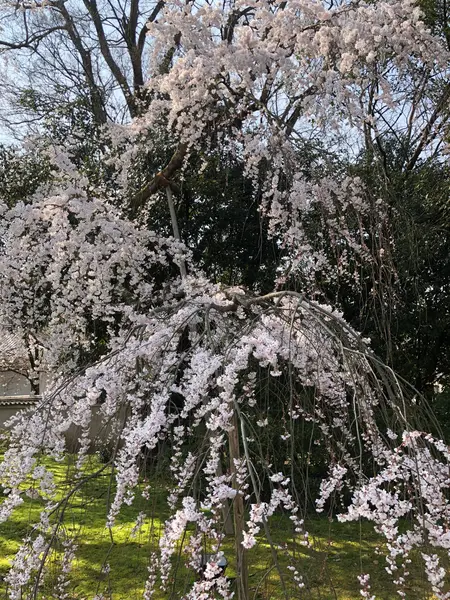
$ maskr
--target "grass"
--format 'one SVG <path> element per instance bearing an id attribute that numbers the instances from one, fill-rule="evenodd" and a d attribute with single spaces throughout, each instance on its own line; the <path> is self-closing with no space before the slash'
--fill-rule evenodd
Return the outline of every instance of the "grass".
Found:
<path id="1" fill-rule="evenodd" d="M 110 485 L 110 476 L 106 471 L 97 479 L 92 479 L 73 496 L 65 514 L 63 531 L 77 538 L 78 549 L 68 588 L 68 600 L 92 599 L 97 593 L 116 600 L 132 600 L 142 597 L 151 552 L 157 549 L 162 524 L 169 514 L 165 500 L 165 486 L 162 481 L 152 480 L 150 500 L 144 500 L 141 496 L 122 510 L 111 538 L 105 526 L 106 508 Z M 311 543 L 309 548 L 292 541 L 290 519 L 280 514 L 271 518 L 270 525 L 275 544 L 287 545 L 298 571 L 304 578 L 305 587 L 301 592 L 292 586 L 292 577 L 287 570 L 287 560 L 283 552 L 279 552 L 279 562 L 288 579 L 287 585 L 289 598 L 310 598 L 352 600 L 361 597 L 357 574 L 370 573 L 373 594 L 379 599 L 390 600 L 399 597 L 394 586 L 388 582 L 384 557 L 376 553 L 376 549 L 382 542 L 369 523 L 340 523 L 323 518 L 311 518 L 306 521 Z M 9 521 L 0 525 L 0 598 L 5 597 L 7 592 L 4 580 L 11 560 L 20 543 L 38 519 L 42 501 L 28 498 Z M 255 547 L 248 552 L 251 598 L 257 600 L 278 600 L 283 598 L 279 576 L 274 566 L 269 545 L 262 536 Z M 414 600 L 430 598 L 421 562 L 418 556 L 412 556 L 411 574 L 405 587 L 406 597 Z M 182 565 L 171 593 L 158 592 L 157 599 L 179 600 L 193 580 L 192 575 Z M 62 498 L 73 479 L 73 468 L 69 460 L 64 464 L 52 464 Z M 235 577 L 235 566 L 232 561 L 234 540 L 229 536 L 224 543 L 223 550 L 229 561 L 227 576 Z M 137 516 L 144 508 L 148 515 L 139 531 L 133 534 Z M 49 578 L 43 588 L 42 598 L 50 596 L 55 581 Z M 91 468 L 98 468 L 99 463 L 92 462 Z M 57 577 L 57 563 L 52 576 Z"/>

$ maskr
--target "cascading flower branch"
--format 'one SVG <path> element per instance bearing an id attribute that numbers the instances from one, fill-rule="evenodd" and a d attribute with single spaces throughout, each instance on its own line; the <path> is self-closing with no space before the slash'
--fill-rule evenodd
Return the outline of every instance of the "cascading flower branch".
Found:
<path id="1" fill-rule="evenodd" d="M 448 551 L 448 448 L 431 436 L 416 432 L 405 432 L 400 447 L 379 427 L 378 408 L 387 403 L 406 428 L 404 407 L 375 387 L 373 377 L 376 361 L 338 314 L 288 291 L 260 297 L 225 292 L 206 282 L 189 278 L 179 286 L 180 299 L 148 311 L 108 356 L 50 393 L 32 413 L 18 416 L 9 436 L 9 448 L 0 467 L 0 478 L 12 490 L 1 510 L 4 520 L 21 501 L 23 484 L 30 474 L 36 480 L 47 503 L 34 538 L 25 541 L 26 564 L 18 557 L 8 577 L 12 589 L 38 589 L 45 579 L 45 560 L 50 558 L 52 542 L 64 533 L 57 518 L 63 509 L 47 479 L 49 473 L 38 463 L 42 453 L 59 458 L 65 453 L 65 432 L 74 424 L 80 427 L 79 485 L 83 484 L 83 463 L 86 459 L 95 398 L 105 389 L 107 399 L 97 408 L 110 429 L 116 484 L 106 523 L 112 532 L 122 507 L 138 498 L 151 500 L 152 484 L 142 490 L 140 474 L 143 452 L 154 451 L 163 438 L 174 438 L 172 473 L 175 488 L 168 496 L 172 513 L 166 523 L 146 586 L 147 598 L 158 588 L 172 585 L 174 558 L 183 552 L 187 565 L 198 573 L 188 598 L 232 597 L 229 583 L 213 561 L 205 568 L 201 561 L 206 544 L 212 557 L 220 556 L 225 538 L 223 508 L 240 498 L 250 509 L 243 523 L 242 550 L 253 548 L 260 535 L 268 535 L 275 556 L 283 555 L 292 566 L 286 573 L 277 563 L 286 594 L 295 587 L 304 587 L 302 572 L 289 548 L 272 543 L 269 520 L 278 510 L 288 514 L 292 523 L 291 536 L 301 545 L 310 545 L 300 499 L 304 482 L 299 470 L 271 465 L 262 453 L 254 424 L 263 409 L 268 428 L 279 424 L 280 411 L 286 412 L 288 437 L 285 443 L 287 457 L 303 420 L 313 425 L 321 452 L 331 460 L 330 477 L 322 483 L 317 506 L 322 511 L 336 490 L 351 489 L 354 497 L 348 505 L 342 504 L 340 520 L 371 519 L 387 541 L 388 569 L 402 591 L 408 557 L 413 548 L 428 545 Z M 258 388 L 262 376 L 284 388 L 287 400 L 278 405 L 262 405 Z M 235 432 L 240 436 L 240 457 L 233 457 L 233 468 L 223 471 L 217 466 L 229 457 L 230 436 Z M 443 589 L 435 559 L 424 560 L 434 591 Z M 367 480 L 360 450 L 375 458 L 378 473 Z M 414 526 L 405 533 L 399 527 L 399 521 L 407 516 Z M 270 479 L 269 491 L 264 491 L 260 483 L 263 471 Z M 77 557 L 74 548 L 69 558 Z"/>
<path id="2" fill-rule="evenodd" d="M 312 280 L 319 269 L 330 278 L 352 276 L 350 264 L 363 256 L 367 259 L 364 232 L 356 226 L 371 210 L 379 224 L 383 221 L 385 212 L 381 199 L 369 199 L 359 178 L 326 164 L 333 155 L 356 155 L 368 141 L 375 146 L 386 131 L 391 135 L 403 106 L 411 106 L 412 115 L 402 115 L 411 125 L 410 139 L 420 138 L 423 122 L 417 117 L 418 73 L 428 73 L 431 82 L 447 80 L 449 53 L 446 47 L 426 29 L 421 13 L 414 0 L 328 3 L 307 0 L 250 2 L 239 0 L 226 5 L 213 1 L 201 6 L 176 0 L 165 4 L 164 17 L 148 25 L 154 44 L 152 63 L 155 67 L 147 87 L 152 99 L 148 111 L 135 125 L 137 131 L 156 128 L 163 120 L 172 137 L 179 140 L 178 155 L 186 157 L 197 150 L 230 153 L 241 160 L 246 174 L 252 180 L 261 211 L 267 217 L 270 232 L 285 250 L 285 270 Z M 303 150 L 318 143 L 326 150 L 304 165 L 301 158 Z M 330 242 L 338 256 L 337 265 L 328 269 L 327 252 Z M 161 58 L 176 50 L 170 70 L 160 70 Z M 313 241 L 308 234 L 308 226 L 320 217 L 320 229 Z"/>

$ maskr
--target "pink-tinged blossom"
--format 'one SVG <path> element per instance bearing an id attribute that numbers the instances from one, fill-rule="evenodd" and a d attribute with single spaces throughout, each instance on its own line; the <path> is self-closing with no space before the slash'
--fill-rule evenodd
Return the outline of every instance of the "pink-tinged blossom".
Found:
<path id="1" fill-rule="evenodd" d="M 438 600 L 448 600 L 450 597 L 450 592 L 445 593 L 443 589 L 445 581 L 446 571 L 444 568 L 439 565 L 439 558 L 436 554 L 430 555 L 423 553 L 421 554 L 425 564 L 425 571 L 428 579 L 432 587 L 433 592 Z"/>
<path id="2" fill-rule="evenodd" d="M 322 481 L 320 485 L 319 497 L 316 501 L 316 508 L 317 512 L 322 512 L 325 504 L 328 499 L 333 492 L 341 486 L 342 480 L 347 472 L 347 468 L 343 467 L 340 465 L 335 465 L 331 470 L 329 478 Z"/>
<path id="3" fill-rule="evenodd" d="M 370 583 L 370 575 L 366 574 L 364 574 L 357 577 L 361 587 L 360 592 L 361 597 L 367 600 L 375 600 L 376 598 L 375 596 L 371 594 L 370 589 L 371 588 Z"/>

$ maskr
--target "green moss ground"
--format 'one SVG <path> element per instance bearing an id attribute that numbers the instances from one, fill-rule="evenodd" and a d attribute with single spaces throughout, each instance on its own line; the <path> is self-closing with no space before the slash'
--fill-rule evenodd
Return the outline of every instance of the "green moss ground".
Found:
<path id="1" fill-rule="evenodd" d="M 64 529 L 72 535 L 76 535 L 78 545 L 77 556 L 68 590 L 68 600 L 92 599 L 98 593 L 117 600 L 133 600 L 141 597 L 151 553 L 157 546 L 162 524 L 168 513 L 165 497 L 165 487 L 162 482 L 153 481 L 150 499 L 137 498 L 132 505 L 123 507 L 111 540 L 105 525 L 106 506 L 110 489 L 110 475 L 105 471 L 98 479 L 89 481 L 73 498 L 65 514 Z M 372 591 L 378 599 L 389 600 L 399 597 L 394 587 L 388 583 L 384 557 L 376 553 L 377 546 L 382 547 L 382 542 L 369 523 L 340 523 L 323 518 L 312 518 L 306 521 L 311 543 L 309 548 L 293 542 L 290 520 L 281 514 L 272 518 L 270 524 L 274 543 L 288 546 L 295 559 L 295 567 L 304 576 L 305 588 L 300 592 L 287 580 L 289 598 L 312 598 L 350 600 L 360 598 L 357 574 L 370 572 Z M 27 499 L 9 521 L 0 525 L 0 597 L 6 597 L 7 592 L 4 580 L 12 556 L 38 516 L 42 501 Z M 257 545 L 248 553 L 251 595 L 256 600 L 277 600 L 283 598 L 279 576 L 273 564 L 269 545 L 262 535 Z M 419 556 L 413 556 L 408 580 L 405 589 L 406 597 L 414 600 L 430 598 Z M 180 566 L 176 583 L 169 592 L 157 594 L 157 600 L 181 598 L 193 576 Z M 68 463 L 52 465 L 63 497 L 73 479 L 73 468 Z M 232 558 L 234 541 L 231 537 L 226 540 L 223 549 L 229 561 L 227 575 L 233 578 L 235 574 Z M 143 510 L 149 515 L 140 531 L 134 536 L 132 532 L 138 513 Z M 51 597 L 52 580 L 47 579 L 41 597 Z M 278 558 L 284 572 L 288 563 L 282 551 Z M 90 468 L 99 468 L 99 462 L 92 464 Z M 54 577 L 58 573 L 55 564 Z"/>

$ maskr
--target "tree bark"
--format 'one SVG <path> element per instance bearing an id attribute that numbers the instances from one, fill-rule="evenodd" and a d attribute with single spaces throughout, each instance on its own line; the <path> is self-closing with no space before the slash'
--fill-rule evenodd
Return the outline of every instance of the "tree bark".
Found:
<path id="1" fill-rule="evenodd" d="M 244 509 L 244 500 L 241 493 L 236 493 L 233 504 L 235 539 L 236 569 L 237 579 L 237 594 L 238 600 L 249 600 L 248 577 L 248 567 L 246 551 L 242 544 L 245 518 Z M 239 490 L 237 479 L 236 465 L 235 461 L 240 459 L 238 417 L 234 410 L 232 423 L 234 427 L 229 433 L 230 468 L 232 476 L 234 489 Z"/>
<path id="2" fill-rule="evenodd" d="M 178 222 L 174 204 L 172 191 L 168 185 L 166 188 L 166 195 L 170 213 L 171 219 L 172 227 L 174 238 L 181 242 L 181 237 L 179 231 Z M 180 271 L 182 279 L 186 278 L 187 274 L 186 264 L 184 260 L 180 264 Z"/>

